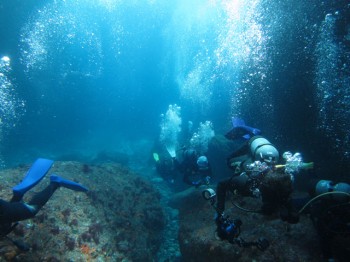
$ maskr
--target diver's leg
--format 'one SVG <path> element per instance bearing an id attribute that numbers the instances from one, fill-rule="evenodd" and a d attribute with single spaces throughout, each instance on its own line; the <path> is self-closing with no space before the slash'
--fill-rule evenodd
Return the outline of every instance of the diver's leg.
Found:
<path id="1" fill-rule="evenodd" d="M 216 210 L 218 214 L 218 216 L 222 216 L 224 212 L 225 209 L 226 193 L 231 185 L 231 178 L 229 179 L 227 179 L 218 183 L 216 193 L 217 197 L 217 201 Z"/>
<path id="2" fill-rule="evenodd" d="M 4 219 L 7 222 L 14 222 L 23 220 L 31 218 L 35 216 L 38 212 L 46 203 L 50 198 L 59 186 L 54 183 L 50 183 L 45 189 L 40 192 L 35 194 L 31 200 L 27 203 L 21 202 L 12 202 L 8 203 L 8 202 L 2 203 L 5 207 L 6 212 L 4 214 L 4 218 L 0 220 L 0 221 Z"/>
<path id="3" fill-rule="evenodd" d="M 0 203 L 1 214 L 0 219 L 0 224 L 11 223 L 18 221 L 27 219 L 33 217 L 34 217 L 35 213 L 33 212 L 33 208 L 22 202 L 8 202 L 1 200 Z"/>
<path id="4" fill-rule="evenodd" d="M 56 190 L 59 186 L 58 184 L 54 183 L 50 183 L 45 189 L 38 193 L 34 195 L 32 199 L 28 202 L 28 204 L 31 208 L 34 215 L 44 206 L 51 197 Z"/>
<path id="5" fill-rule="evenodd" d="M 64 187 L 75 191 L 81 191 L 85 192 L 89 190 L 85 187 L 75 182 L 65 179 L 62 178 L 56 175 L 52 175 L 50 178 L 50 184 L 42 191 L 33 196 L 33 198 L 29 201 L 28 205 L 32 208 L 32 213 L 33 211 L 34 215 L 42 208 L 51 197 L 56 190 L 56 189 L 60 187 Z"/>

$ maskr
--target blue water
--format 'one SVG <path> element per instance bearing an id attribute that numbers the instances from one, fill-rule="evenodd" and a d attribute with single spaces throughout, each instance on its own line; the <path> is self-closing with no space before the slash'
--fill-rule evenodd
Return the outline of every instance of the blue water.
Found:
<path id="1" fill-rule="evenodd" d="M 229 130 L 231 116 L 240 116 L 253 126 L 260 128 L 281 150 L 301 151 L 307 160 L 318 163 L 318 172 L 330 175 L 331 170 L 339 175 L 349 166 L 350 152 L 350 67 L 350 9 L 348 1 L 323 1 L 313 0 L 277 1 L 253 0 L 217 1 L 192 0 L 156 1 L 71 0 L 61 1 L 7 0 L 0 3 L 0 56 L 10 58 L 10 64 L 1 68 L 0 118 L 1 160 L 4 167 L 30 162 L 39 156 L 56 159 L 89 161 L 102 152 L 120 152 L 134 159 L 138 157 L 145 159 L 152 145 L 159 137 L 161 116 L 171 103 L 181 106 L 182 124 L 192 120 L 194 126 L 210 119 L 216 134 Z"/>

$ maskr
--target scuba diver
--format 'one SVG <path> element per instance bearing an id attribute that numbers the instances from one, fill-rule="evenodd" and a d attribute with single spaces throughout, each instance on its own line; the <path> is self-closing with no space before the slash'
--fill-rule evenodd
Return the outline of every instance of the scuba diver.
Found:
<path id="1" fill-rule="evenodd" d="M 157 140 L 154 145 L 153 149 L 152 150 L 152 162 L 154 163 L 156 171 L 163 179 L 171 184 L 174 184 L 178 175 L 173 162 L 173 155 L 176 155 L 175 147 L 173 150 L 169 151 L 167 146 L 159 141 Z"/>
<path id="2" fill-rule="evenodd" d="M 288 153 L 289 159 L 288 165 L 276 165 L 279 160 L 279 153 L 275 146 L 269 142 L 266 138 L 260 136 L 261 130 L 247 126 L 242 119 L 233 118 L 233 129 L 225 135 L 227 138 L 234 139 L 241 137 L 246 139 L 246 143 L 228 157 L 227 162 L 229 168 L 233 169 L 234 173 L 232 177 L 218 183 L 217 188 L 217 202 L 218 220 L 221 218 L 225 208 L 225 199 L 227 191 L 236 191 L 239 195 L 261 198 L 263 204 L 261 212 L 267 215 L 272 214 L 276 209 L 280 208 L 281 218 L 291 223 L 298 223 L 298 218 L 294 212 L 290 199 L 290 195 L 292 192 L 293 172 L 279 172 L 284 168 L 285 170 L 295 163 L 296 159 L 297 154 L 290 156 L 290 152 L 285 153 L 284 156 Z M 312 163 L 308 164 L 302 163 L 301 158 L 297 158 L 299 164 L 293 169 L 294 173 L 299 169 L 312 168 Z"/>
<path id="3" fill-rule="evenodd" d="M 207 157 L 203 155 L 199 156 L 194 149 L 183 149 L 182 160 L 180 163 L 176 156 L 172 158 L 175 167 L 179 172 L 183 174 L 183 180 L 186 184 L 195 186 L 197 187 L 204 184 L 208 185 L 212 176 L 212 171 L 209 163 Z"/>
<path id="4" fill-rule="evenodd" d="M 173 163 L 173 159 L 169 156 L 162 156 L 162 157 L 157 153 L 153 153 L 153 158 L 155 162 L 155 165 L 157 173 L 161 175 L 163 179 L 167 181 L 172 184 L 175 182 L 176 174 L 177 173 Z"/>
<path id="5" fill-rule="evenodd" d="M 329 180 L 315 180 L 310 183 L 310 188 L 309 192 L 311 199 L 300 209 L 299 214 L 304 212 L 308 214 L 318 234 L 321 249 L 324 259 L 329 262 L 338 261 L 348 261 L 350 253 L 349 249 L 350 237 L 350 184 L 342 182 L 336 183 Z"/>
<path id="6" fill-rule="evenodd" d="M 230 139 L 244 139 L 245 141 L 243 145 L 229 156 L 227 163 L 230 168 L 234 170 L 233 176 L 218 183 L 216 192 L 211 189 L 203 190 L 203 198 L 210 200 L 216 211 L 216 216 L 215 220 L 217 227 L 216 233 L 219 238 L 243 246 L 256 245 L 259 249 L 264 250 L 268 247 L 268 243 L 266 239 L 260 239 L 259 241 L 248 244 L 241 239 L 237 238 L 240 232 L 239 228 L 242 223 L 240 220 L 232 220 L 224 214 L 225 209 L 226 193 L 230 191 L 236 194 L 258 198 L 262 200 L 262 206 L 259 212 L 265 215 L 271 215 L 276 211 L 280 211 L 280 216 L 282 220 L 293 224 L 299 222 L 299 216 L 290 197 L 293 190 L 293 177 L 301 169 L 308 169 L 313 167 L 313 163 L 303 163 L 299 153 L 290 156 L 290 151 L 284 154 L 286 165 L 277 165 L 279 158 L 279 151 L 265 138 L 260 136 L 261 130 L 254 128 L 245 125 L 244 120 L 233 118 L 233 129 L 225 135 Z M 214 197 L 217 201 L 214 207 L 215 202 Z"/>
<path id="7" fill-rule="evenodd" d="M 301 213 L 308 213 L 319 236 L 321 250 L 326 261 L 347 261 L 350 254 L 348 247 L 350 240 L 350 185 L 342 182 L 338 183 L 328 180 L 314 180 L 310 182 L 309 197 L 295 198 L 291 197 L 294 178 L 301 170 L 313 169 L 313 163 L 304 163 L 299 153 L 292 154 L 289 150 L 282 155 L 285 161 L 283 165 L 278 164 L 279 156 L 278 150 L 265 138 L 260 136 L 260 130 L 245 125 L 243 120 L 233 119 L 233 129 L 226 136 L 232 139 L 243 137 L 247 142 L 227 159 L 227 163 L 234 171 L 233 177 L 218 183 L 216 192 L 209 188 L 203 192 L 203 198 L 210 200 L 216 211 L 217 236 L 221 238 L 244 247 L 253 245 L 264 251 L 269 245 L 268 240 L 261 238 L 255 242 L 246 242 L 239 238 L 241 222 L 238 218 L 234 220 L 224 215 L 226 195 L 227 190 L 245 196 L 259 197 L 262 201 L 262 206 L 259 212 L 265 215 L 269 215 L 278 210 L 282 220 L 292 224 L 298 223 Z"/>
<path id="8" fill-rule="evenodd" d="M 7 238 L 20 249 L 27 251 L 29 247 L 20 241 L 14 241 L 10 238 L 6 236 L 14 230 L 18 223 L 20 221 L 33 218 L 46 203 L 57 189 L 60 187 L 64 187 L 76 191 L 86 192 L 89 190 L 78 183 L 65 179 L 53 174 L 50 177 L 50 184 L 40 192 L 36 193 L 28 203 L 22 201 L 24 194 L 40 182 L 47 173 L 53 164 L 53 161 L 48 159 L 38 158 L 33 164 L 20 184 L 13 187 L 13 195 L 11 200 L 7 201 L 0 199 L 0 238 L 5 237 Z"/>

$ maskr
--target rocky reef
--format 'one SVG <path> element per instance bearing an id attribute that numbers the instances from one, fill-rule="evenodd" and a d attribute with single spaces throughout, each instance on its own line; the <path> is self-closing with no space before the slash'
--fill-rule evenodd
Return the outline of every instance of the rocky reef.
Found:
<path id="1" fill-rule="evenodd" d="M 162 179 L 154 174 L 143 175 L 137 174 L 118 164 L 112 163 L 89 165 L 77 162 L 55 162 L 50 172 L 86 185 L 90 190 L 87 194 L 63 188 L 58 189 L 53 196 L 34 218 L 20 222 L 13 232 L 9 234 L 10 239 L 6 238 L 0 239 L 0 261 L 124 261 L 156 261 L 167 262 L 182 261 L 186 262 L 213 261 L 251 261 L 288 261 L 308 261 L 313 262 L 322 261 L 321 249 L 318 236 L 311 221 L 306 215 L 302 215 L 298 224 L 292 225 L 281 221 L 277 214 L 267 217 L 255 212 L 246 212 L 227 202 L 225 213 L 232 218 L 238 218 L 242 220 L 241 232 L 239 237 L 248 242 L 266 238 L 270 245 L 264 252 L 255 246 L 244 248 L 239 245 L 220 240 L 215 236 L 214 207 L 202 197 L 202 192 L 207 186 L 196 188 L 192 187 L 177 193 L 171 192 Z M 21 181 L 29 166 L 22 166 L 18 168 L 0 171 L 0 199 L 9 200 L 12 195 L 11 188 Z M 231 196 L 230 200 L 242 208 L 250 210 L 258 210 L 261 203 L 256 199 L 238 196 Z M 25 200 L 30 199 L 34 193 L 43 189 L 49 182 L 49 173 L 40 183 L 25 195 Z M 29 251 L 21 251 L 12 241 L 18 241 L 29 245 Z M 334 241 L 335 248 L 342 246 L 348 248 L 349 239 Z"/>
<path id="2" fill-rule="evenodd" d="M 166 224 L 166 217 L 162 206 L 160 193 L 145 179 L 118 164 L 109 163 L 92 166 L 76 162 L 56 162 L 50 172 L 75 181 L 87 186 L 90 190 L 87 194 L 79 192 L 75 192 L 65 188 L 60 188 L 33 219 L 22 221 L 9 236 L 13 241 L 22 241 L 30 247 L 29 251 L 24 252 L 19 249 L 7 238 L 1 238 L 0 243 L 0 261 L 139 261 L 153 261 L 156 256 L 162 241 L 163 230 Z M 9 200 L 12 195 L 11 188 L 22 180 L 29 166 L 23 166 L 16 169 L 4 170 L 0 172 L 0 199 Z M 38 192 L 49 183 L 49 174 L 39 184 L 25 195 L 25 200 L 30 199 L 34 192 Z"/>
<path id="3" fill-rule="evenodd" d="M 222 241 L 217 238 L 215 234 L 216 225 L 215 227 L 214 217 L 215 211 L 209 202 L 203 199 L 201 188 L 197 189 L 193 188 L 186 191 L 174 195 L 170 203 L 171 206 L 179 209 L 179 242 L 183 261 L 216 261 L 220 262 L 231 261 L 313 261 L 322 261 L 321 253 L 317 235 L 311 222 L 307 217 L 301 217 L 301 222 L 294 225 L 290 225 L 280 220 L 277 216 L 273 217 L 265 217 L 261 214 L 245 212 L 231 205 L 228 200 L 226 214 L 233 218 L 239 218 L 243 221 L 240 237 L 246 241 L 257 241 L 260 237 L 264 237 L 269 241 L 270 245 L 265 251 L 260 251 L 256 246 L 244 248 L 235 244 L 231 244 L 227 241 Z M 254 210 L 259 208 L 258 199 L 239 197 L 234 201 L 242 207 Z"/>

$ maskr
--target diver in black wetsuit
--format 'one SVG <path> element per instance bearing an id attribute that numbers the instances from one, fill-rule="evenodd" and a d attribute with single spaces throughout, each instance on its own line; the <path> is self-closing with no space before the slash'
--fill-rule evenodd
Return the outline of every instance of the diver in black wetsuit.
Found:
<path id="1" fill-rule="evenodd" d="M 303 208 L 299 213 L 306 211 L 311 219 L 319 236 L 320 245 L 323 256 L 325 260 L 330 262 L 337 261 L 348 261 L 350 254 L 349 246 L 350 242 L 350 185 L 346 183 L 334 183 L 333 181 L 325 180 L 317 180 L 310 182 L 310 196 L 313 197 Z"/>
<path id="2" fill-rule="evenodd" d="M 262 204 L 261 212 L 267 215 L 272 214 L 275 210 L 280 210 L 282 219 L 291 223 L 298 223 L 298 218 L 290 201 L 290 195 L 292 192 L 292 180 L 290 175 L 275 168 L 276 163 L 279 159 L 279 154 L 276 148 L 267 140 L 260 136 L 253 136 L 243 148 L 249 151 L 240 149 L 229 157 L 227 161 L 229 167 L 234 170 L 234 175 L 230 178 L 218 183 L 216 192 L 217 196 L 217 223 L 220 224 L 220 220 L 223 216 L 225 208 L 225 198 L 228 191 L 234 192 L 240 195 L 261 198 Z"/>
<path id="3" fill-rule="evenodd" d="M 50 184 L 42 191 L 34 195 L 32 199 L 27 203 L 23 202 L 22 199 L 25 193 L 39 182 L 46 174 L 51 167 L 53 161 L 45 159 L 38 159 L 33 165 L 21 183 L 13 188 L 13 196 L 10 202 L 0 199 L 0 237 L 5 237 L 15 228 L 19 221 L 25 220 L 34 217 L 38 212 L 46 203 L 57 189 L 60 187 L 64 187 L 76 191 L 87 192 L 87 188 L 75 182 L 64 179 L 56 175 L 50 175 Z"/>
<path id="4" fill-rule="evenodd" d="M 217 234 L 222 239 L 226 239 L 231 243 L 236 243 L 242 246 L 250 246 L 238 238 L 241 222 L 240 220 L 231 220 L 224 216 L 226 192 L 230 190 L 245 196 L 261 197 L 262 203 L 261 213 L 268 215 L 279 209 L 281 219 L 293 224 L 299 222 L 299 215 L 305 210 L 309 215 L 319 235 L 321 250 L 326 261 L 330 262 L 337 261 L 348 261 L 350 253 L 348 248 L 350 243 L 350 185 L 346 183 L 337 183 L 327 180 L 314 180 L 310 186 L 310 197 L 291 199 L 293 176 L 301 170 L 313 168 L 313 163 L 302 163 L 299 152 L 293 155 L 289 152 L 284 152 L 283 157 L 286 161 L 286 165 L 276 165 L 279 157 L 278 151 L 265 139 L 251 132 L 249 126 L 245 135 L 247 140 L 244 146 L 235 152 L 228 158 L 227 163 L 234 171 L 234 175 L 228 179 L 218 183 L 216 195 L 217 199 L 216 209 L 217 215 L 215 220 L 217 225 Z M 203 191 L 203 196 L 214 204 L 215 191 Z M 252 243 L 262 250 L 267 248 L 269 242 L 263 241 Z M 244 125 L 239 128 L 239 135 L 243 135 Z M 299 210 L 295 207 L 305 205 Z M 236 132 L 229 132 L 230 136 Z"/>
<path id="5" fill-rule="evenodd" d="M 277 165 L 279 158 L 279 152 L 268 140 L 260 135 L 261 131 L 258 129 L 246 126 L 243 120 L 235 118 L 233 120 L 233 129 L 225 135 L 229 139 L 243 138 L 246 141 L 243 146 L 231 154 L 227 160 L 228 166 L 234 170 L 233 176 L 225 180 L 218 183 L 217 187 L 216 194 L 208 193 L 208 195 L 215 195 L 217 200 L 216 207 L 216 216 L 217 234 L 222 239 L 226 239 L 232 243 L 237 236 L 237 230 L 241 222 L 236 225 L 228 223 L 228 218 L 224 215 L 226 196 L 227 192 L 232 192 L 244 196 L 249 196 L 258 198 L 262 200 L 262 206 L 260 212 L 266 215 L 279 211 L 281 219 L 290 223 L 296 223 L 300 220 L 291 198 L 293 178 L 293 172 L 313 167 L 313 163 L 301 163 L 300 154 L 291 155 L 289 151 L 283 155 L 286 160 L 286 165 Z M 204 191 L 203 196 L 207 199 L 206 194 Z"/>
<path id="6" fill-rule="evenodd" d="M 212 171 L 210 165 L 206 156 L 199 156 L 195 150 L 191 149 L 186 149 L 183 153 L 183 158 L 182 162 L 179 162 L 176 157 L 173 158 L 173 162 L 175 167 L 179 172 L 183 174 L 183 180 L 186 184 L 195 186 L 197 187 L 203 184 L 209 184 L 210 179 L 212 176 Z"/>

